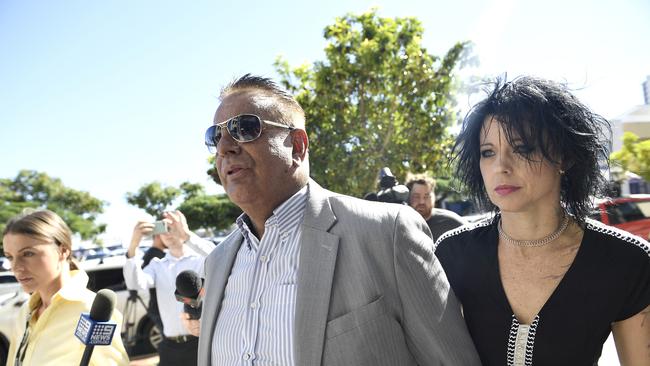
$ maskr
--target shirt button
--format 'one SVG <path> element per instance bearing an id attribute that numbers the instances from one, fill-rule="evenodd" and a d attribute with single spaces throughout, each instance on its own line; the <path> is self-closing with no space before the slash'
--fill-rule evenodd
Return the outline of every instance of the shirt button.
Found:
<path id="1" fill-rule="evenodd" d="M 268 257 L 264 255 L 262 255 L 261 257 L 260 255 L 260 260 L 262 263 L 266 263 L 268 261 Z"/>
<path id="2" fill-rule="evenodd" d="M 247 361 L 247 360 L 251 359 L 252 355 L 250 353 L 246 353 L 243 355 L 243 359 Z"/>

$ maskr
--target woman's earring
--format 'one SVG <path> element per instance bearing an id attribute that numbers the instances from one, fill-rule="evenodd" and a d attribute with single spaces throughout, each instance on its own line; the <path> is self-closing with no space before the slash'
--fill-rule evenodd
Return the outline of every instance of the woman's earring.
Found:
<path id="1" fill-rule="evenodd" d="M 561 175 L 562 175 L 566 172 L 564 170 L 560 169 L 559 169 L 558 173 Z"/>

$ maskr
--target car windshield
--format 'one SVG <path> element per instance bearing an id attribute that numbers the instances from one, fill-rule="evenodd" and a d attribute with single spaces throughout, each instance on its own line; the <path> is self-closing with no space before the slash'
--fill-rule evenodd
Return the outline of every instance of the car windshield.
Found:
<path id="1" fill-rule="evenodd" d="M 609 216 L 609 220 L 612 225 L 635 221 L 650 217 L 650 201 L 628 201 L 626 202 L 621 202 L 616 204 L 608 205 L 607 209 Z"/>

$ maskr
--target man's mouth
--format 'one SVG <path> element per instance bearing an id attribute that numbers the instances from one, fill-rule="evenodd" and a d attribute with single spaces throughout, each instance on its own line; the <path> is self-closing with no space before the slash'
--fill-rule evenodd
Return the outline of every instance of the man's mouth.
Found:
<path id="1" fill-rule="evenodd" d="M 234 168 L 232 169 L 231 169 L 227 171 L 227 175 L 230 175 L 235 174 L 240 171 L 244 169 L 240 168 Z"/>

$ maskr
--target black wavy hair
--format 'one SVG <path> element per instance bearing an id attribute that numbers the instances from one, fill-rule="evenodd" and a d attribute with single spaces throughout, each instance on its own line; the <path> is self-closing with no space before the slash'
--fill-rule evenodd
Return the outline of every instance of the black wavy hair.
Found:
<path id="1" fill-rule="evenodd" d="M 275 117 L 281 122 L 294 127 L 304 128 L 304 124 L 305 113 L 300 105 L 290 93 L 281 87 L 272 79 L 247 73 L 222 88 L 219 98 L 222 102 L 229 94 L 243 90 L 250 89 L 254 89 L 265 92 L 275 97 L 284 108 L 280 110 L 269 110 L 268 112 L 273 115 L 278 113 Z M 296 113 L 303 122 L 303 124 L 296 126 L 294 118 L 290 118 L 292 113 Z"/>
<path id="2" fill-rule="evenodd" d="M 591 197 L 603 193 L 606 186 L 605 178 L 599 168 L 608 166 L 608 142 L 611 137 L 611 128 L 609 122 L 599 115 L 594 113 L 571 93 L 565 85 L 535 77 L 525 76 L 508 81 L 501 77 L 489 84 L 494 87 L 487 91 L 488 96 L 473 107 L 464 119 L 461 131 L 455 142 L 452 155 L 456 165 L 456 176 L 482 208 L 496 213 L 499 209 L 489 200 L 480 169 L 480 136 L 484 122 L 487 118 L 492 117 L 499 121 L 505 133 L 507 141 L 512 145 L 515 139 L 521 139 L 521 143 L 532 148 L 531 154 L 540 153 L 543 158 L 553 163 L 560 163 L 564 172 L 561 182 L 561 205 L 582 224 L 591 210 Z M 534 157 L 523 155 L 532 162 Z"/>

